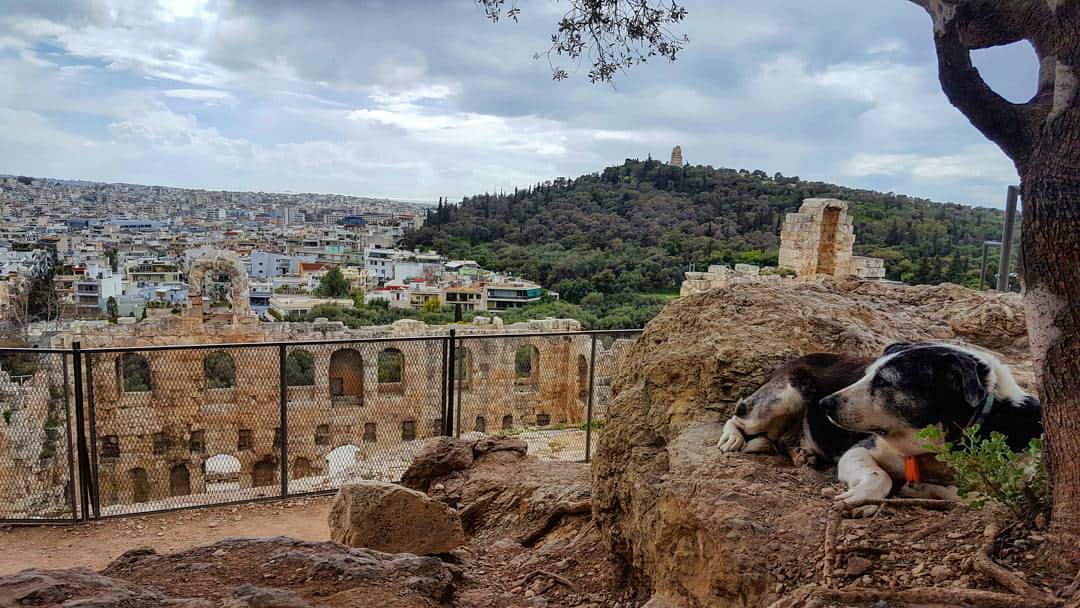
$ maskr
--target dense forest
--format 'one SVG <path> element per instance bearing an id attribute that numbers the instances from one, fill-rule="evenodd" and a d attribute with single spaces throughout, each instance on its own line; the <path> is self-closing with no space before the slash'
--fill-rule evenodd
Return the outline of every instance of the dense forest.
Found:
<path id="1" fill-rule="evenodd" d="M 558 292 L 565 302 L 591 307 L 598 317 L 607 317 L 611 307 L 633 310 L 642 294 L 669 293 L 677 289 L 690 264 L 701 270 L 710 264 L 742 262 L 775 266 L 784 214 L 796 211 L 805 197 L 833 197 L 851 201 L 857 239 L 856 254 L 885 258 L 888 278 L 913 283 L 951 282 L 974 287 L 978 285 L 982 242 L 1000 237 L 1003 215 L 999 210 L 933 202 L 899 195 L 854 189 L 775 174 L 699 166 L 674 166 L 650 159 L 635 160 L 575 179 L 562 178 L 505 194 L 485 194 L 464 199 L 460 204 L 442 203 L 428 214 L 425 227 L 406 236 L 408 246 L 435 249 L 453 258 L 475 260 L 485 267 L 517 274 Z M 996 251 L 989 267 L 996 268 Z"/>

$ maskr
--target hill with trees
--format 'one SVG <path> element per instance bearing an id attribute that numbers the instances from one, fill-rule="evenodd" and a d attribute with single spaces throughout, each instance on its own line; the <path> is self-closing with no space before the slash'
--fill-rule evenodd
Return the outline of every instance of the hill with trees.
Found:
<path id="1" fill-rule="evenodd" d="M 982 242 L 1000 236 L 1003 219 L 1001 210 L 940 203 L 900 195 L 855 189 L 764 172 L 696 166 L 674 166 L 651 159 L 634 160 L 574 179 L 562 178 L 505 194 L 485 194 L 466 198 L 459 204 L 443 204 L 429 212 L 425 226 L 405 237 L 409 247 L 431 247 L 453 258 L 472 259 L 490 269 L 508 271 L 541 283 L 570 303 L 593 307 L 598 317 L 606 317 L 611 307 L 635 308 L 641 295 L 675 292 L 691 263 L 701 270 L 710 264 L 746 263 L 776 265 L 782 220 L 808 197 L 832 197 L 851 201 L 857 237 L 856 254 L 885 258 L 888 278 L 907 282 L 933 284 L 947 281 L 973 287 L 978 285 Z"/>

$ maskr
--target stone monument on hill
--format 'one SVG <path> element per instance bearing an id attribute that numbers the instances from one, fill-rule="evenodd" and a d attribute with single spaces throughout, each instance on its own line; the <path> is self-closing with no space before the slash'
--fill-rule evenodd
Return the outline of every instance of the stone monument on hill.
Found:
<path id="1" fill-rule="evenodd" d="M 670 161 L 669 163 L 671 166 L 682 167 L 684 163 L 682 155 L 681 146 L 677 145 L 673 149 L 671 155 Z"/>

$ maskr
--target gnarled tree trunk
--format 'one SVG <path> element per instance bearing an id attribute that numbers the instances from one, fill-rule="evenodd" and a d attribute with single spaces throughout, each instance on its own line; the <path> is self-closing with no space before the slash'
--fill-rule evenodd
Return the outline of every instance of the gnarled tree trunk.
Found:
<path id="1" fill-rule="evenodd" d="M 1020 175 L 1023 206 L 1022 243 L 1022 276 L 1029 334 L 1044 407 L 1048 462 L 1053 490 L 1052 529 L 1066 559 L 1080 564 L 1080 91 L 1080 0 L 911 0 L 926 9 L 933 19 L 941 85 L 951 103 L 1012 159 Z M 1000 97 L 982 79 L 970 61 L 970 50 L 1013 43 L 1025 39 L 1032 44 L 1040 60 L 1039 92 L 1027 103 L 1015 104 Z"/>
<path id="2" fill-rule="evenodd" d="M 1044 423 L 1047 439 L 1047 454 L 1053 488 L 1052 525 L 1066 548 L 1072 548 L 1071 561 L 1080 561 L 1080 484 L 1080 110 L 1074 105 L 1041 140 L 1020 178 L 1024 206 L 1022 242 L 1023 277 L 1029 333 L 1044 405 Z"/>

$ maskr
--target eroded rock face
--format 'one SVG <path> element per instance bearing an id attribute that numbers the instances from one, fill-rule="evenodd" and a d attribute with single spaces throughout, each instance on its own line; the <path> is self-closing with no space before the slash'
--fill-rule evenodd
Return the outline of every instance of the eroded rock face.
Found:
<path id="1" fill-rule="evenodd" d="M 814 581 L 828 501 L 820 491 L 832 478 L 808 468 L 794 468 L 782 460 L 734 454 L 720 454 L 714 446 L 737 400 L 755 390 L 775 368 L 795 356 L 824 351 L 873 356 L 894 340 L 960 340 L 997 351 L 1012 366 L 1020 384 L 1032 385 L 1021 299 L 1013 294 L 985 294 L 950 285 L 908 287 L 872 282 L 831 282 L 802 286 L 742 285 L 685 298 L 664 309 L 630 350 L 616 380 L 606 426 L 600 437 L 593 472 L 594 517 L 613 550 L 626 560 L 636 584 L 655 593 L 653 605 L 679 607 L 720 606 L 765 606 L 795 586 Z"/>
<path id="2" fill-rule="evenodd" d="M 443 503 L 432 499 L 420 492 L 392 483 L 377 481 L 365 481 L 343 486 L 336 496 L 328 518 L 332 540 L 354 547 L 364 547 L 380 551 L 423 555 L 445 553 L 463 544 L 465 540 L 460 517 L 457 512 Z"/>
<path id="3" fill-rule="evenodd" d="M 457 573 L 437 558 L 387 554 L 365 549 L 352 549 L 333 542 L 311 542 L 279 537 L 224 540 L 210 545 L 164 555 L 147 548 L 126 552 L 99 574 L 84 568 L 65 570 L 27 570 L 15 575 L 0 577 L 0 606 L 127 608 L 309 608 L 366 605 L 393 608 L 427 608 L 448 605 L 453 597 Z"/>

